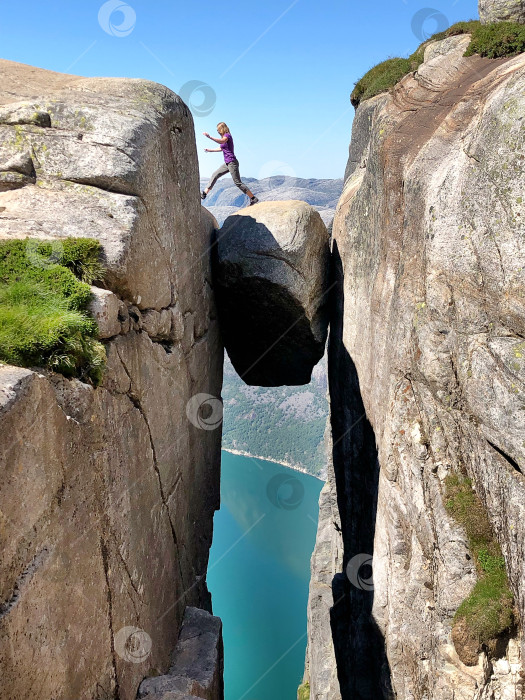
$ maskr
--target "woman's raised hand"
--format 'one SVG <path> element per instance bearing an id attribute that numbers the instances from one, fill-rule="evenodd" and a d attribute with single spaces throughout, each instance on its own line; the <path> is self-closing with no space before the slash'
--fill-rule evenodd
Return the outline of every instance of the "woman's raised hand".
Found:
<path id="1" fill-rule="evenodd" d="M 203 132 L 203 134 L 205 137 L 209 137 L 209 133 L 207 132 Z"/>

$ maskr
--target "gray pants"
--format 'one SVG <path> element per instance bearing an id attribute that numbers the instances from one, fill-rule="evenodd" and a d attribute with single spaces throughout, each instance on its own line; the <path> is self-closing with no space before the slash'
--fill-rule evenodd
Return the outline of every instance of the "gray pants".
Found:
<path id="1" fill-rule="evenodd" d="M 207 186 L 208 191 L 212 189 L 218 179 L 222 176 L 230 172 L 234 183 L 242 192 L 246 194 L 249 188 L 240 180 L 239 165 L 238 160 L 236 159 L 229 163 L 221 165 L 212 175 Z"/>

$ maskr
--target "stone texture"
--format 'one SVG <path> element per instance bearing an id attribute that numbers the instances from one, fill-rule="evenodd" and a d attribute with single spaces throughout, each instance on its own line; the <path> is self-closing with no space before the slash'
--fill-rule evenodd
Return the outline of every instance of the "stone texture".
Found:
<path id="1" fill-rule="evenodd" d="M 247 384 L 263 386 L 296 385 L 309 383 L 313 368 L 323 355 L 327 331 L 327 316 L 329 260 L 328 233 L 318 213 L 308 203 L 297 201 L 259 203 L 228 217 L 218 234 L 216 274 L 218 301 L 224 342 L 236 371 Z"/>
<path id="2" fill-rule="evenodd" d="M 96 237 L 101 241 L 109 268 L 108 291 L 96 292 L 105 307 L 107 367 L 102 387 L 97 388 L 50 373 L 0 366 L 0 668 L 0 696 L 14 700 L 45 698 L 83 699 L 115 697 L 132 700 L 143 677 L 168 670 L 186 605 L 210 608 L 206 574 L 214 510 L 219 507 L 220 423 L 212 430 L 199 429 L 197 416 L 188 416 L 187 404 L 196 393 L 220 397 L 223 357 L 211 285 L 210 248 L 214 223 L 199 204 L 197 159 L 191 114 L 179 98 L 164 87 L 146 81 L 77 78 L 1 61 L 0 120 L 0 161 L 20 169 L 25 165 L 15 154 L 32 152 L 37 181 L 16 190 L 0 192 L 0 237 Z M 191 319 L 190 332 L 184 334 L 186 319 Z M 180 319 L 172 333 L 172 319 Z"/>
<path id="3" fill-rule="evenodd" d="M 433 84 L 440 85 L 447 81 L 452 70 L 461 69 L 463 54 L 471 42 L 471 34 L 458 34 L 439 41 L 430 41 L 424 51 L 424 61 L 419 67 L 417 73 L 417 78 L 418 82 L 430 88 Z M 442 60 L 444 56 L 448 56 L 446 60 Z"/>
<path id="4" fill-rule="evenodd" d="M 199 213 L 189 192 L 198 192 L 198 166 L 195 156 L 194 128 L 190 111 L 178 96 L 163 86 L 140 79 L 86 78 L 59 74 L 1 60 L 2 86 L 0 93 L 0 164 L 12 163 L 12 159 L 30 153 L 36 179 L 22 173 L 18 164 L 0 176 L 0 192 L 9 189 L 2 197 L 3 212 L 0 218 L 0 235 L 14 237 L 58 238 L 82 234 L 103 241 L 112 290 L 120 293 L 141 308 L 165 308 L 174 301 L 173 280 L 186 274 L 197 261 L 201 243 L 190 236 L 182 256 L 173 232 L 196 230 Z"/>
<path id="5" fill-rule="evenodd" d="M 12 171 L 20 173 L 27 176 L 32 177 L 35 175 L 34 167 L 31 155 L 29 151 L 22 151 L 9 158 L 5 164 L 0 165 L 0 170 L 5 171 Z"/>
<path id="6" fill-rule="evenodd" d="M 503 21 L 517 22 L 522 24 L 525 23 L 525 4 L 524 0 L 478 0 L 478 10 L 481 23 L 484 24 Z"/>
<path id="7" fill-rule="evenodd" d="M 339 518 L 335 490 L 331 485 L 333 478 L 323 486 L 319 501 L 319 517 L 315 549 L 311 559 L 311 575 L 309 589 L 308 614 L 308 644 L 306 653 L 305 674 L 304 680 L 310 681 L 310 697 L 319 700 L 341 700 L 330 620 L 330 610 L 334 603 L 332 593 L 332 580 L 335 574 L 342 570 L 343 550 L 340 532 L 337 530 Z M 331 464 L 328 471 L 332 472 Z"/>
<path id="8" fill-rule="evenodd" d="M 223 658 L 222 625 L 220 618 L 212 616 L 209 612 L 192 607 L 187 607 L 185 613 L 182 627 L 169 671 L 166 675 L 149 678 L 143 681 L 139 688 L 138 697 L 152 700 L 172 694 L 182 699 L 188 695 L 213 700 L 223 699 Z"/>
<path id="9" fill-rule="evenodd" d="M 121 300 L 111 291 L 95 287 L 91 288 L 93 297 L 89 306 L 89 311 L 98 324 L 99 330 L 99 339 L 105 339 L 121 333 L 121 323 L 119 319 L 120 306 Z"/>
<path id="10" fill-rule="evenodd" d="M 167 340 L 171 337 L 172 319 L 172 309 L 165 309 L 158 311 L 151 309 L 141 314 L 142 324 L 142 329 L 151 337 L 156 340 Z"/>
<path id="11" fill-rule="evenodd" d="M 476 666 L 465 666 L 458 657 L 451 638 L 452 616 L 475 583 L 476 575 L 465 533 L 448 514 L 443 503 L 443 480 L 453 470 L 466 472 L 485 506 L 503 552 L 521 620 L 525 613 L 525 554 L 523 550 L 525 513 L 524 337 L 525 333 L 523 212 L 525 55 L 496 60 L 463 56 L 465 37 L 456 37 L 427 48 L 427 61 L 392 90 L 364 102 L 357 108 L 345 185 L 333 223 L 333 251 L 337 301 L 332 309 L 329 362 L 335 484 L 344 546 L 343 569 L 332 581 L 334 646 L 343 698 L 422 698 L 438 700 L 523 697 L 521 632 L 498 661 L 482 653 Z M 356 565 L 361 554 L 373 556 L 373 586 L 366 587 L 367 574 Z M 320 544 L 329 539 L 322 528 Z"/>

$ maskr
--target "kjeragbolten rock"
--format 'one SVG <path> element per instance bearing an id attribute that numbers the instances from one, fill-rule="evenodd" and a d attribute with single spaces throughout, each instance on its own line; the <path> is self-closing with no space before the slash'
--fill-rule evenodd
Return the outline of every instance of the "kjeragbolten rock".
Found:
<path id="1" fill-rule="evenodd" d="M 236 371 L 247 384 L 264 386 L 297 385 L 309 383 L 313 366 L 322 358 L 327 332 L 327 314 L 329 283 L 329 235 L 319 213 L 303 201 L 261 202 L 228 217 L 217 235 L 217 258 L 215 268 L 221 328 L 226 348 Z"/>

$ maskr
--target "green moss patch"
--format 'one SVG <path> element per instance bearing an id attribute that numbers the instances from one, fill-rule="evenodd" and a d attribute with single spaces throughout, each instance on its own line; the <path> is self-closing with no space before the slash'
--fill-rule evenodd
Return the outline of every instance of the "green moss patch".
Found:
<path id="1" fill-rule="evenodd" d="M 310 689 L 309 682 L 305 682 L 298 688 L 298 692 L 297 696 L 298 700 L 309 700 L 310 696 Z"/>
<path id="2" fill-rule="evenodd" d="M 356 83 L 351 95 L 351 102 L 354 107 L 358 106 L 361 101 L 388 90 L 400 81 L 407 74 L 417 69 L 424 59 L 424 50 L 429 42 L 441 40 L 451 36 L 467 33 L 471 33 L 471 40 L 463 56 L 469 56 L 475 54 L 490 58 L 507 57 L 515 55 L 525 51 L 525 25 L 509 22 L 501 22 L 482 25 L 479 21 L 469 20 L 452 25 L 444 31 L 436 33 L 418 47 L 415 52 L 407 58 L 390 58 L 372 68 Z"/>
<path id="3" fill-rule="evenodd" d="M 484 647 L 488 649 L 495 648 L 494 640 L 506 635 L 514 625 L 514 603 L 505 568 L 505 562 L 499 545 L 495 538 L 484 507 L 473 489 L 471 480 L 458 474 L 449 474 L 445 480 L 445 505 L 447 510 L 465 529 L 478 574 L 478 581 L 468 597 L 460 605 L 454 617 L 454 624 L 461 626 L 463 639 L 466 647 L 479 651 Z M 457 649 L 460 659 L 463 654 Z"/>
<path id="4" fill-rule="evenodd" d="M 79 238 L 43 242 L 32 239 L 0 241 L 0 361 L 24 367 L 44 367 L 71 377 L 77 377 L 97 385 L 101 380 L 105 364 L 105 348 L 97 340 L 98 330 L 96 322 L 87 315 L 87 308 L 91 298 L 90 283 L 102 277 L 104 270 L 100 262 L 101 246 L 96 240 Z"/>

